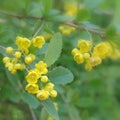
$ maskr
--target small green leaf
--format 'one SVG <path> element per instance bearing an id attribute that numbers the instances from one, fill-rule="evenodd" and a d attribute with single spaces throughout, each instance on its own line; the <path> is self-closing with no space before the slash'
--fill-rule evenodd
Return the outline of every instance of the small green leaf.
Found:
<path id="1" fill-rule="evenodd" d="M 46 15 L 50 12 L 51 9 L 53 4 L 53 0 L 42 0 L 44 8 L 43 14 Z"/>
<path id="2" fill-rule="evenodd" d="M 60 55 L 62 48 L 62 38 L 60 33 L 56 33 L 52 38 L 50 41 L 50 43 L 48 47 L 47 51 L 45 55 L 45 62 L 46 62 L 48 66 L 50 66 L 57 60 Z"/>
<path id="3" fill-rule="evenodd" d="M 115 26 L 110 26 L 106 29 L 105 33 L 106 31 L 106 36 L 111 39 L 115 37 L 116 35 L 116 30 Z"/>
<path id="4" fill-rule="evenodd" d="M 84 0 L 84 1 L 86 8 L 91 9 L 91 10 L 96 8 L 101 5 L 104 1 L 105 0 L 96 0 L 93 2 L 92 2 L 89 0 Z"/>
<path id="5" fill-rule="evenodd" d="M 74 77 L 73 76 L 73 75 L 69 69 L 65 68 L 60 66 L 61 67 L 57 67 L 48 73 L 49 78 L 53 83 L 58 84 L 64 84 L 62 85 L 72 82 Z"/>
<path id="6" fill-rule="evenodd" d="M 73 16 L 60 15 L 53 15 L 55 16 L 49 17 L 49 20 L 57 22 L 66 22 L 74 20 L 75 17 Z"/>
<path id="7" fill-rule="evenodd" d="M 6 68 L 6 74 L 10 83 L 11 83 L 12 87 L 14 87 L 17 91 L 18 89 L 19 88 L 15 86 L 18 86 L 18 82 L 19 78 L 17 74 L 13 74 L 15 75 L 11 74 Z"/>
<path id="8" fill-rule="evenodd" d="M 29 10 L 28 15 L 35 16 L 37 16 L 42 17 L 43 15 L 43 8 L 44 10 L 42 3 L 40 2 L 31 2 L 30 5 L 29 9 L 27 10 Z"/>
<path id="9" fill-rule="evenodd" d="M 57 112 L 53 104 L 50 100 L 46 100 L 46 101 L 41 102 L 44 107 L 47 111 L 55 120 L 59 120 L 59 117 Z"/>
<path id="10" fill-rule="evenodd" d="M 35 109 L 40 105 L 38 99 L 37 101 L 37 97 L 36 99 L 35 96 L 30 94 L 26 92 L 24 94 L 23 92 L 22 99 L 22 100 L 33 108 Z"/>
<path id="11" fill-rule="evenodd" d="M 81 9 L 80 11 L 79 9 L 77 16 L 77 20 L 84 21 L 89 19 L 90 17 L 90 12 L 86 9 Z"/>

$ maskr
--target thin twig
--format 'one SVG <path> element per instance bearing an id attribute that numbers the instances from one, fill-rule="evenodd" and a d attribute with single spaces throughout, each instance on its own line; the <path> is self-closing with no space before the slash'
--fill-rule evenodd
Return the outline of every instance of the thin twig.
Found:
<path id="1" fill-rule="evenodd" d="M 43 18 L 36 16 L 30 16 L 20 15 L 6 11 L 2 10 L 0 10 L 0 13 L 3 14 L 13 17 L 15 17 L 21 19 L 38 19 L 43 21 Z M 67 25 L 68 25 L 80 30 L 85 30 L 86 28 L 82 25 L 78 25 L 72 22 L 64 22 L 66 23 L 61 23 Z M 105 38 L 106 34 L 105 36 L 105 32 L 100 31 L 95 29 L 86 29 L 91 33 L 96 34 L 100 36 L 101 38 Z M 41 28 L 40 27 L 40 29 L 41 29 Z"/>
<path id="2" fill-rule="evenodd" d="M 40 32 L 44 25 L 44 21 L 43 19 L 39 27 L 33 36 L 33 38 L 36 37 L 39 32 Z"/>
<path id="3" fill-rule="evenodd" d="M 19 15 L 15 13 L 10 12 L 2 10 L 0 10 L 0 13 L 5 15 L 15 17 L 21 19 L 43 19 L 41 17 L 35 16 L 29 16 L 23 15 Z"/>
<path id="4" fill-rule="evenodd" d="M 31 113 L 33 120 L 37 120 L 37 119 L 33 110 L 29 104 L 29 109 Z"/>
<path id="5" fill-rule="evenodd" d="M 93 29 L 87 29 L 88 32 L 93 33 L 98 35 L 102 38 L 105 38 L 105 33 L 101 31 Z M 81 25 L 77 25 L 72 22 L 67 22 L 64 24 L 71 26 L 80 30 L 86 30 L 86 27 L 85 27 Z"/>
<path id="6" fill-rule="evenodd" d="M 7 49 L 5 47 L 0 45 L 0 48 L 5 49 Z"/>

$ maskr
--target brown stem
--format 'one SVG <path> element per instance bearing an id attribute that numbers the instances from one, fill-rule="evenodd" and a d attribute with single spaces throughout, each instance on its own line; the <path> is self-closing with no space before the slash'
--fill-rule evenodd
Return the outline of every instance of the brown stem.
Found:
<path id="1" fill-rule="evenodd" d="M 104 32 L 93 29 L 90 29 L 85 27 L 81 25 L 77 25 L 72 22 L 67 22 L 64 24 L 71 26 L 80 30 L 86 30 L 86 28 L 88 32 L 93 33 L 98 35 L 102 38 L 105 38 L 105 33 Z"/>
<path id="2" fill-rule="evenodd" d="M 21 19 L 36 19 L 43 20 L 43 18 L 36 16 L 30 16 L 20 15 L 13 13 L 2 10 L 0 10 L 0 13 L 3 14 L 14 17 Z M 87 31 L 91 33 L 99 35 L 101 38 L 105 38 L 106 37 L 105 32 L 100 31 L 95 29 L 91 29 L 87 28 Z M 64 22 L 66 23 L 61 23 L 67 25 L 68 25 L 80 30 L 86 30 L 86 27 L 82 25 L 78 25 L 72 22 Z M 41 24 L 41 26 L 42 26 L 42 25 Z M 41 28 L 40 27 L 40 29 L 41 29 Z"/>
<path id="3" fill-rule="evenodd" d="M 7 49 L 5 47 L 0 45 L 0 48 L 5 49 Z"/>
<path id="4" fill-rule="evenodd" d="M 0 10 L 0 13 L 5 15 L 15 17 L 21 19 L 43 19 L 41 17 L 35 16 L 30 16 L 20 15 L 10 12 L 2 10 Z"/>

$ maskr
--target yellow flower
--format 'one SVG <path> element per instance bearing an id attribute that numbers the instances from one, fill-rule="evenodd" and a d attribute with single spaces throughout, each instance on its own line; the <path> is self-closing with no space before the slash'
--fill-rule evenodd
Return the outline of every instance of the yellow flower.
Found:
<path id="1" fill-rule="evenodd" d="M 54 120 L 54 118 L 53 117 L 49 116 L 47 120 Z"/>
<path id="2" fill-rule="evenodd" d="M 13 74 L 15 74 L 17 72 L 15 68 L 13 68 L 10 72 Z"/>
<path id="3" fill-rule="evenodd" d="M 32 70 L 30 71 L 29 72 L 26 77 L 27 82 L 32 84 L 37 83 L 39 76 L 39 75 L 36 71 Z"/>
<path id="4" fill-rule="evenodd" d="M 52 34 L 48 33 L 47 32 L 44 36 L 45 40 L 50 40 L 52 36 Z"/>
<path id="5" fill-rule="evenodd" d="M 77 4 L 75 3 L 70 3 L 68 4 L 69 3 L 65 4 L 64 8 L 65 10 L 66 15 L 71 16 L 76 15 L 78 11 Z"/>
<path id="6" fill-rule="evenodd" d="M 85 65 L 85 70 L 90 71 L 92 70 L 92 66 L 88 61 Z"/>
<path id="7" fill-rule="evenodd" d="M 26 56 L 25 59 L 25 63 L 27 64 L 31 64 L 35 59 L 35 55 L 34 54 L 30 54 Z"/>
<path id="8" fill-rule="evenodd" d="M 79 64 L 83 63 L 84 62 L 84 58 L 82 54 L 80 53 L 81 54 L 77 54 L 74 56 L 74 60 Z"/>
<path id="9" fill-rule="evenodd" d="M 27 84 L 25 88 L 25 89 L 28 93 L 35 94 L 38 92 L 39 88 L 40 87 L 36 84 Z"/>
<path id="10" fill-rule="evenodd" d="M 91 42 L 89 41 L 83 40 L 79 40 L 78 43 L 78 48 L 79 48 L 81 53 L 85 52 L 89 52 L 91 48 Z"/>
<path id="11" fill-rule="evenodd" d="M 74 57 L 76 54 L 80 54 L 80 51 L 76 48 L 74 48 L 71 53 Z"/>
<path id="12" fill-rule="evenodd" d="M 113 59 L 114 60 L 120 59 L 120 50 L 116 48 L 114 48 L 109 56 L 109 58 Z"/>
<path id="13" fill-rule="evenodd" d="M 45 82 L 43 83 L 48 82 L 48 77 L 46 76 L 41 76 L 41 82 Z"/>
<path id="14" fill-rule="evenodd" d="M 38 36 L 32 39 L 33 46 L 39 48 L 43 48 L 41 47 L 45 44 L 45 40 L 43 36 Z"/>
<path id="15" fill-rule="evenodd" d="M 57 91 L 56 90 L 52 90 L 51 92 L 50 90 L 50 96 L 54 98 L 57 96 Z"/>
<path id="16" fill-rule="evenodd" d="M 62 34 L 67 35 L 68 35 L 75 30 L 75 28 L 70 26 L 59 26 L 59 30 L 60 30 Z"/>
<path id="17" fill-rule="evenodd" d="M 21 51 L 26 55 L 28 55 L 29 51 L 30 50 L 26 48 Z"/>
<path id="18" fill-rule="evenodd" d="M 3 61 L 4 64 L 10 62 L 10 58 L 9 57 L 5 57 L 4 56 Z"/>
<path id="19" fill-rule="evenodd" d="M 47 68 L 47 64 L 42 61 L 40 61 L 36 64 L 35 65 L 36 69 L 38 70 L 40 74 L 46 74 L 48 72 Z"/>
<path id="20" fill-rule="evenodd" d="M 29 48 L 31 44 L 31 41 L 29 39 L 22 37 L 18 37 L 20 36 L 16 37 L 16 43 L 18 47 L 19 50 L 23 50 L 24 52 L 24 50 Z"/>
<path id="21" fill-rule="evenodd" d="M 18 63 L 18 59 L 16 58 L 11 58 L 11 61 L 9 61 L 13 64 L 14 64 Z"/>
<path id="22" fill-rule="evenodd" d="M 98 56 L 103 59 L 104 58 L 108 56 L 109 52 L 109 47 L 106 43 L 102 42 L 98 44 L 94 47 L 93 52 L 93 56 Z"/>
<path id="23" fill-rule="evenodd" d="M 50 82 L 48 83 L 47 83 L 44 89 L 48 91 L 52 91 L 54 88 L 54 84 Z"/>
<path id="24" fill-rule="evenodd" d="M 13 49 L 12 47 L 7 47 L 6 50 L 7 55 L 8 54 L 12 54 L 14 50 Z"/>
<path id="25" fill-rule="evenodd" d="M 90 62 L 93 67 L 102 63 L 102 59 L 99 57 L 91 57 L 90 60 Z"/>
<path id="26" fill-rule="evenodd" d="M 83 56 L 85 60 L 91 59 L 90 58 L 90 54 L 88 53 L 84 53 Z"/>
<path id="27" fill-rule="evenodd" d="M 21 59 L 21 52 L 15 52 L 14 55 L 14 57 L 19 59 L 20 57 Z"/>
<path id="28" fill-rule="evenodd" d="M 38 99 L 42 101 L 48 99 L 49 95 L 49 92 L 45 90 L 39 90 L 36 96 Z"/>
<path id="29" fill-rule="evenodd" d="M 24 70 L 25 69 L 25 65 L 20 63 L 16 63 L 15 65 L 14 63 L 14 68 L 17 70 Z"/>
<path id="30" fill-rule="evenodd" d="M 8 66 L 8 70 L 11 71 L 12 71 L 13 67 L 14 69 L 14 64 L 10 62 L 9 61 L 7 68 Z"/>

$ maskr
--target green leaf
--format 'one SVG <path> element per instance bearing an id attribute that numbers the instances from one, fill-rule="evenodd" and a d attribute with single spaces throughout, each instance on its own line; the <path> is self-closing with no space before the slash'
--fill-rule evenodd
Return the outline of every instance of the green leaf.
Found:
<path id="1" fill-rule="evenodd" d="M 106 36 L 111 39 L 116 36 L 116 30 L 115 26 L 110 26 L 106 29 L 105 33 L 106 31 Z"/>
<path id="2" fill-rule="evenodd" d="M 120 1 L 118 0 L 116 0 L 116 8 L 114 12 L 114 15 L 112 23 L 117 29 L 119 32 L 120 30 Z"/>
<path id="3" fill-rule="evenodd" d="M 104 3 L 104 0 L 96 0 L 93 2 L 92 2 L 89 0 L 84 0 L 84 2 L 86 6 L 86 8 L 91 9 L 91 10 L 96 8 L 102 4 L 103 1 Z"/>
<path id="4" fill-rule="evenodd" d="M 89 19 L 90 17 L 90 12 L 86 9 L 81 9 L 80 11 L 79 9 L 77 16 L 77 20 L 84 21 Z"/>
<path id="5" fill-rule="evenodd" d="M 74 77 L 73 76 L 72 72 L 68 69 L 60 66 L 61 67 L 57 67 L 48 73 L 49 78 L 53 83 L 58 84 L 64 84 L 62 85 L 72 82 Z"/>
<path id="6" fill-rule="evenodd" d="M 54 16 L 47 18 L 50 20 L 54 22 L 54 21 L 57 22 L 66 22 L 74 20 L 75 17 L 73 16 L 60 15 L 52 15 Z"/>
<path id="7" fill-rule="evenodd" d="M 6 68 L 6 74 L 10 83 L 11 83 L 12 87 L 14 87 L 17 91 L 18 89 L 19 88 L 15 86 L 18 86 L 18 82 L 19 78 L 17 74 L 13 74 L 15 75 L 11 74 Z"/>
<path id="8" fill-rule="evenodd" d="M 79 120 L 80 119 L 79 112 L 77 108 L 74 106 L 72 104 L 70 108 L 68 108 L 71 114 L 71 118 L 74 120 Z"/>
<path id="9" fill-rule="evenodd" d="M 40 2 L 31 2 L 31 4 L 29 6 L 28 12 L 29 10 L 28 15 L 34 16 L 37 16 L 42 17 L 43 15 L 43 8 L 44 10 L 42 3 Z"/>
<path id="10" fill-rule="evenodd" d="M 51 9 L 53 4 L 53 0 L 42 0 L 44 8 L 43 14 L 46 15 L 50 12 Z"/>
<path id="11" fill-rule="evenodd" d="M 36 109 L 40 104 L 37 98 L 35 98 L 35 96 L 30 94 L 26 92 L 22 94 L 22 100 L 33 108 Z"/>
<path id="12" fill-rule="evenodd" d="M 48 100 L 41 102 L 44 107 L 47 111 L 55 120 L 59 120 L 59 117 L 57 112 L 52 102 L 48 99 Z"/>
<path id="13" fill-rule="evenodd" d="M 59 58 L 62 48 L 62 38 L 60 33 L 56 33 L 52 38 L 50 41 L 50 43 L 48 47 L 47 51 L 45 55 L 45 62 L 46 62 L 48 66 L 50 66 Z"/>
<path id="14" fill-rule="evenodd" d="M 99 29 L 101 28 L 97 25 L 89 21 L 83 21 L 79 23 L 83 25 L 88 29 Z"/>

